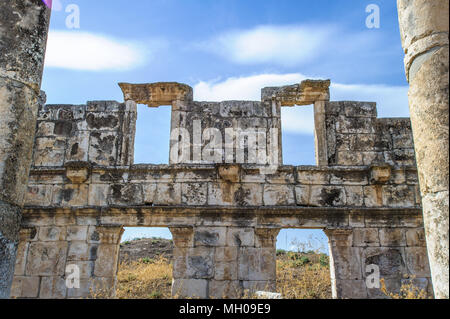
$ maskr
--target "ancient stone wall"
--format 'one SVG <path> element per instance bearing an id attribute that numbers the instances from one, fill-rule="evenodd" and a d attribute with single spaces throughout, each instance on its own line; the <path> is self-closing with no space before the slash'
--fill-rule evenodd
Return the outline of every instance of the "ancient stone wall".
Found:
<path id="1" fill-rule="evenodd" d="M 63 167 L 71 162 L 88 162 L 92 165 L 117 166 L 124 166 L 132 164 L 133 158 L 134 136 L 137 112 L 135 104 L 123 103 L 112 101 L 91 101 L 84 105 L 40 105 L 37 120 L 36 136 L 33 157 L 33 167 Z"/>
<path id="2" fill-rule="evenodd" d="M 294 86 L 263 89 L 263 102 L 227 102 L 219 103 L 195 102 L 189 99 L 192 92 L 184 85 L 160 83 L 135 87 L 123 84 L 125 103 L 110 101 L 90 102 L 85 106 L 47 105 L 40 109 L 34 155 L 34 165 L 30 175 L 13 290 L 13 296 L 29 298 L 65 298 L 89 296 L 92 290 L 106 289 L 113 294 L 117 268 L 119 243 L 123 227 L 169 227 L 174 237 L 174 271 L 173 294 L 182 297 L 236 297 L 245 290 L 275 289 L 275 245 L 277 232 L 283 228 L 304 228 L 325 229 L 330 241 L 331 271 L 334 297 L 339 298 L 377 298 L 383 296 L 378 288 L 368 288 L 366 280 L 370 274 L 366 268 L 376 264 L 389 289 L 397 290 L 408 277 L 430 291 L 430 277 L 423 238 L 420 199 L 414 157 L 406 156 L 413 144 L 407 119 L 376 119 L 376 106 L 372 103 L 313 101 L 327 98 L 329 83 L 312 82 Z M 154 106 L 171 104 L 173 108 L 172 129 L 179 127 L 194 130 L 191 124 L 195 116 L 224 132 L 223 123 L 229 120 L 231 127 L 249 126 L 265 129 L 268 122 L 274 119 L 276 129 L 280 130 L 279 116 L 272 116 L 270 112 L 292 104 L 314 104 L 320 120 L 315 119 L 318 144 L 321 156 L 338 150 L 337 162 L 319 166 L 278 166 L 268 173 L 260 169 L 265 165 L 246 163 L 227 163 L 222 156 L 218 163 L 186 163 L 166 165 L 132 165 L 137 102 Z M 74 265 L 79 266 L 82 285 L 79 289 L 67 287 L 68 269 Z M 184 121 L 176 120 L 182 106 L 188 110 Z M 192 150 L 196 146 L 191 139 L 188 144 Z"/>
<path id="3" fill-rule="evenodd" d="M 377 111 L 375 103 L 363 102 L 330 102 L 325 104 L 327 148 L 328 160 L 329 165 L 347 166 L 350 165 L 378 165 L 387 164 L 394 167 L 409 166 L 415 166 L 415 161 L 414 146 L 412 138 L 410 118 L 377 118 Z"/>

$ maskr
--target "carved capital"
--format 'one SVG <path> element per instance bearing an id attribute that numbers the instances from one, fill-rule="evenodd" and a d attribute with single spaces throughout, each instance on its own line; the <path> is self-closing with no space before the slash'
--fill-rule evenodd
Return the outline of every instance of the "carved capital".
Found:
<path id="1" fill-rule="evenodd" d="M 108 226 L 104 225 L 106 226 L 98 226 L 96 227 L 96 231 L 99 235 L 99 241 L 103 244 L 117 244 L 120 242 L 124 229 L 122 226 Z"/>
<path id="2" fill-rule="evenodd" d="M 259 247 L 275 247 L 277 237 L 280 230 L 279 228 L 255 228 L 256 242 L 256 246 Z"/>
<path id="3" fill-rule="evenodd" d="M 231 164 L 227 165 L 219 165 L 218 170 L 219 177 L 223 180 L 229 182 L 236 183 L 240 181 L 240 165 L 236 164 Z"/>
<path id="4" fill-rule="evenodd" d="M 68 162 L 65 164 L 66 172 L 66 177 L 74 184 L 81 184 L 87 181 L 89 177 L 90 173 L 90 170 L 91 166 L 89 162 Z"/>
<path id="5" fill-rule="evenodd" d="M 173 238 L 174 245 L 176 248 L 187 247 L 192 247 L 193 245 L 193 237 L 194 231 L 193 227 L 169 227 L 170 232 L 171 231 Z"/>
<path id="6" fill-rule="evenodd" d="M 19 232 L 19 238 L 20 242 L 24 242 L 32 240 L 36 237 L 37 231 L 36 227 L 28 227 L 24 228 L 21 228 Z"/>
<path id="7" fill-rule="evenodd" d="M 389 181 L 391 177 L 392 171 L 391 167 L 388 165 L 384 165 L 382 166 L 372 166 L 371 168 L 370 177 L 371 183 L 375 183 L 380 184 L 385 183 Z"/>
<path id="8" fill-rule="evenodd" d="M 327 236 L 329 240 L 330 245 L 334 247 L 340 246 L 344 246 L 351 247 L 353 244 L 353 229 L 347 228 L 335 228 L 337 229 L 330 228 L 326 228 L 328 229 L 324 229 L 324 232 Z"/>

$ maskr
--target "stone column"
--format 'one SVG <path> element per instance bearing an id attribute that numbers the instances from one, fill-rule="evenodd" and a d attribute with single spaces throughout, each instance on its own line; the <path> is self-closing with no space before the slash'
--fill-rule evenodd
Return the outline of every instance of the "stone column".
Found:
<path id="1" fill-rule="evenodd" d="M 50 10 L 42 0 L 12 0 L 10 1 L 1 1 L 0 6 L 0 141 L 0 298 L 8 298 L 13 277 L 15 260 L 24 194 L 27 186 L 32 153 L 39 95 L 50 15 Z"/>
<path id="2" fill-rule="evenodd" d="M 449 10 L 449 0 L 397 0 L 402 43 L 405 53 L 405 66 L 407 79 L 410 85 L 409 94 L 409 99 L 411 118 L 422 199 L 422 204 L 428 251 L 434 290 L 436 298 L 449 298 L 449 151 Z"/>

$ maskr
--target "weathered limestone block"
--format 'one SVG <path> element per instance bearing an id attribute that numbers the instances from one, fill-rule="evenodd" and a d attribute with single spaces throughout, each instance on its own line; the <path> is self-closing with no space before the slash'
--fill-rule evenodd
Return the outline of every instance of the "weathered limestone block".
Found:
<path id="1" fill-rule="evenodd" d="M 194 231 L 194 246 L 196 247 L 201 246 L 205 246 L 209 247 L 214 246 L 225 246 L 227 237 L 227 227 L 196 227 Z"/>
<path id="2" fill-rule="evenodd" d="M 264 187 L 264 193 L 263 198 L 265 206 L 286 206 L 295 205 L 295 201 L 294 188 L 292 185 L 280 185 L 272 184 L 274 185 L 266 184 Z"/>
<path id="3" fill-rule="evenodd" d="M 116 205 L 143 205 L 143 190 L 142 185 L 138 184 L 116 184 L 111 186 L 111 191 L 109 200 L 111 204 Z"/>
<path id="4" fill-rule="evenodd" d="M 313 206 L 344 206 L 346 203 L 346 196 L 344 187 L 338 186 L 311 186 L 311 193 L 309 205 Z"/>
<path id="5" fill-rule="evenodd" d="M 424 223 L 427 239 L 429 257 L 434 289 L 436 298 L 449 298 L 449 208 L 448 204 L 449 178 L 449 160 L 448 156 L 449 122 L 449 40 L 448 36 L 449 28 L 449 1 L 441 0 L 432 1 L 420 0 L 409 1 L 403 0 L 398 0 L 399 20 L 403 47 L 405 51 L 405 69 L 407 78 L 410 84 L 409 97 L 411 118 L 424 215 Z"/>
<path id="6" fill-rule="evenodd" d="M 206 205 L 207 201 L 207 184 L 203 183 L 183 183 L 181 187 L 182 189 L 182 204 L 189 205 L 197 206 L 201 206 Z"/>
<path id="7" fill-rule="evenodd" d="M 66 293 L 67 289 L 66 284 L 66 279 L 56 276 L 51 277 L 42 277 L 41 279 L 39 291 L 39 299 L 66 299 Z"/>
<path id="8" fill-rule="evenodd" d="M 362 248 L 356 247 L 352 247 L 353 243 L 353 234 L 351 229 L 326 229 L 325 232 L 329 240 L 330 262 L 330 271 L 332 287 L 332 294 L 333 298 L 366 298 L 367 296 L 366 288 L 362 280 L 361 253 Z"/>
<path id="9" fill-rule="evenodd" d="M 65 162 L 76 161 L 80 161 L 87 162 L 89 157 L 89 135 L 90 137 L 89 131 L 77 131 L 74 135 L 70 137 L 68 141 Z"/>
<path id="10" fill-rule="evenodd" d="M 365 247 L 372 246 L 380 246 L 380 241 L 378 231 L 378 229 L 374 228 L 355 228 L 353 231 L 353 246 L 361 246 Z"/>
<path id="11" fill-rule="evenodd" d="M 16 276 L 12 285 L 11 290 L 11 297 L 30 298 L 37 298 L 39 295 L 40 277 L 21 276 Z"/>
<path id="12" fill-rule="evenodd" d="M 66 139 L 61 137 L 52 137 L 50 138 L 46 137 L 41 138 L 36 138 L 35 145 L 33 163 L 36 166 L 45 166 L 50 167 L 63 166 L 64 162 L 65 155 L 66 149 Z"/>
<path id="13" fill-rule="evenodd" d="M 408 229 L 406 232 L 406 236 L 407 246 L 411 246 L 426 247 L 426 242 L 424 229 L 422 228 L 411 228 L 413 229 Z"/>
<path id="14" fill-rule="evenodd" d="M 89 161 L 93 162 L 99 165 L 111 166 L 116 163 L 117 141 L 117 136 L 116 131 L 105 132 L 93 131 L 90 136 L 89 157 Z"/>
<path id="15" fill-rule="evenodd" d="M 382 188 L 383 198 L 383 202 L 385 206 L 396 207 L 415 207 L 415 192 L 414 187 L 406 185 L 390 185 L 388 186 L 383 186 Z"/>
<path id="16" fill-rule="evenodd" d="M 240 281 L 234 280 L 228 280 L 224 281 L 218 280 L 213 280 L 209 282 L 209 295 L 216 298 L 225 299 L 239 299 L 242 295 L 242 291 L 243 287 L 241 286 Z"/>
<path id="17" fill-rule="evenodd" d="M 68 243 L 64 241 L 50 242 L 42 242 L 34 242 L 30 244 L 25 272 L 27 276 L 52 276 L 56 275 L 60 276 L 64 275 L 67 250 Z"/>
<path id="18" fill-rule="evenodd" d="M 30 242 L 37 238 L 37 232 L 36 228 L 21 228 L 19 235 L 19 244 L 17 248 L 17 252 L 15 268 L 14 273 L 15 276 L 24 276 L 25 274 L 26 260 L 29 248 Z"/>
<path id="19" fill-rule="evenodd" d="M 58 190 L 60 191 L 55 191 L 56 188 L 53 188 L 54 193 L 53 196 L 53 204 L 62 207 L 80 207 L 87 206 L 89 194 L 88 193 L 89 189 L 89 185 L 85 184 L 77 185 L 66 184 L 63 189 Z"/>
<path id="20" fill-rule="evenodd" d="M 88 203 L 89 206 L 95 206 L 99 207 L 104 206 L 107 204 L 109 195 L 110 193 L 110 186 L 107 184 L 90 184 L 89 186 Z"/>
<path id="21" fill-rule="evenodd" d="M 26 205 L 31 206 L 47 206 L 51 205 L 52 201 L 53 191 L 53 186 L 49 185 L 29 185 L 27 191 L 25 195 L 25 201 Z"/>
<path id="22" fill-rule="evenodd" d="M 184 298 L 188 296 L 192 298 L 197 298 L 204 299 L 209 297 L 208 288 L 208 280 L 202 279 L 174 279 L 172 283 L 172 296 L 179 298 Z"/>
<path id="23" fill-rule="evenodd" d="M 406 233 L 405 229 L 397 228 L 380 228 L 379 230 L 379 234 L 380 246 L 406 246 Z"/>
<path id="24" fill-rule="evenodd" d="M 226 238 L 226 242 L 227 246 L 232 247 L 234 246 L 239 247 L 253 247 L 255 244 L 255 232 L 254 228 L 234 227 L 228 227 L 227 230 Z"/>
<path id="25" fill-rule="evenodd" d="M 317 101 L 329 101 L 330 97 L 329 88 L 330 84 L 330 80 L 306 80 L 296 85 L 277 87 L 267 87 L 262 90 L 262 100 L 273 99 L 280 100 L 281 106 L 308 105 L 313 104 Z"/>
<path id="26" fill-rule="evenodd" d="M 181 204 L 182 199 L 181 190 L 181 184 L 177 183 L 158 183 L 157 187 L 156 196 L 154 200 L 154 205 L 177 205 Z"/>

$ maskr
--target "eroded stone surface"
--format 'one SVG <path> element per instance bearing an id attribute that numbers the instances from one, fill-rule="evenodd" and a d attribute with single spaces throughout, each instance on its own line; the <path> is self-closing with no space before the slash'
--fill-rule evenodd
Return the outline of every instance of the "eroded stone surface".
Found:
<path id="1" fill-rule="evenodd" d="M 366 265 L 377 264 L 390 287 L 399 288 L 405 275 L 416 276 L 421 283 L 429 284 L 428 264 L 424 254 L 423 228 L 420 203 L 417 199 L 418 182 L 409 119 L 377 119 L 376 104 L 363 102 L 328 102 L 328 81 L 307 82 L 284 88 L 263 90 L 263 101 L 196 102 L 180 96 L 184 87 L 172 83 L 123 87 L 127 101 L 123 103 L 112 101 L 89 102 L 85 105 L 44 105 L 39 109 L 34 165 L 30 175 L 23 226 L 27 230 L 20 240 L 14 293 L 15 297 L 60 298 L 89 297 L 92 289 L 108 288 L 114 292 L 120 235 L 124 226 L 170 227 L 174 242 L 173 295 L 181 297 L 216 298 L 241 296 L 245 291 L 274 290 L 276 281 L 276 238 L 280 228 L 307 228 L 326 229 L 330 240 L 333 291 L 336 298 L 383 298 L 379 290 L 366 287 Z M 266 174 L 263 165 L 239 160 L 249 158 L 251 136 L 246 135 L 243 152 L 227 156 L 229 145 L 223 145 L 223 156 L 205 161 L 195 157 L 208 147 L 208 141 L 198 140 L 195 131 L 211 127 L 236 143 L 241 137 L 229 133 L 228 129 L 248 129 L 281 131 L 280 108 L 291 103 L 309 102 L 317 103 L 321 115 L 315 123 L 321 130 L 321 166 L 283 166 L 280 150 L 278 165 Z M 191 157 L 177 164 L 163 165 L 132 165 L 136 115 L 136 101 L 153 104 L 172 103 L 172 128 L 184 129 L 192 133 L 188 142 Z M 69 265 L 79 267 L 82 288 L 63 288 L 62 281 Z M 267 148 L 274 140 L 259 143 Z M 48 258 L 41 260 L 43 251 Z"/>
<path id="2" fill-rule="evenodd" d="M 43 104 L 45 99 L 40 97 L 40 89 L 46 43 L 50 17 L 50 9 L 40 0 L 30 0 L 18 1 L 14 0 L 0 3 L 0 41 L 1 45 L 0 66 L 0 215 L 0 298 L 5 298 L 9 296 L 17 246 L 18 229 L 20 220 L 20 209 L 23 205 L 31 163 L 38 104 Z M 37 297 L 34 293 L 39 278 L 23 279 L 24 286 L 29 287 L 30 297 Z"/>
<path id="3" fill-rule="evenodd" d="M 407 78 L 410 84 L 409 97 L 411 118 L 423 207 L 425 228 L 428 245 L 428 252 L 435 294 L 436 298 L 449 298 L 449 232 L 448 228 L 449 220 L 448 194 L 449 188 L 449 142 L 449 6 L 449 2 L 444 0 L 429 1 L 423 0 L 398 0 L 398 10 L 402 43 L 405 53 L 405 69 Z"/>

